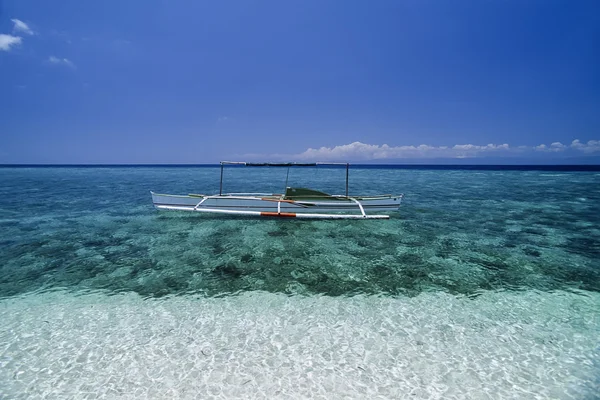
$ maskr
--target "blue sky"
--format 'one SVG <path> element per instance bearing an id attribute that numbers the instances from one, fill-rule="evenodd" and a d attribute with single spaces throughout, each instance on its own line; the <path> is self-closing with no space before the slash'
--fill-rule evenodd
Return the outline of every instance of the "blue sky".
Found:
<path id="1" fill-rule="evenodd" d="M 0 163 L 211 163 L 222 159 L 408 162 L 600 162 L 600 1 L 508 0 L 486 1 L 323 1 L 91 1 L 0 0 Z"/>

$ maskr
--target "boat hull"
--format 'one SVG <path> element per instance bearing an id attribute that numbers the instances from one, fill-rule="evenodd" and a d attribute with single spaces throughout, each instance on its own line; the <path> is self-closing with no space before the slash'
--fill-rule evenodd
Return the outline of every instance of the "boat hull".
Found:
<path id="1" fill-rule="evenodd" d="M 252 194 L 247 195 L 229 194 L 211 196 L 195 195 L 180 195 L 158 194 L 152 192 L 153 205 L 157 208 L 163 210 L 172 210 L 210 212 L 216 210 L 235 213 L 240 212 L 253 212 L 267 214 L 262 216 L 287 216 L 284 214 L 327 214 L 332 213 L 355 214 L 363 216 L 362 207 L 365 212 L 381 212 L 398 210 L 402 199 L 402 195 L 364 196 L 350 197 L 340 196 L 325 200 L 285 200 L 273 195 Z"/>

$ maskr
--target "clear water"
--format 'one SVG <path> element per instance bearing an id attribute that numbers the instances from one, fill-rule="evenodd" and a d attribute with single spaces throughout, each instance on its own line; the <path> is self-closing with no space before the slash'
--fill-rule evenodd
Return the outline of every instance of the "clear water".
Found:
<path id="1" fill-rule="evenodd" d="M 219 168 L 189 168 L 0 168 L 0 383 L 0 398 L 114 397 L 131 398 L 266 398 L 454 398 L 598 398 L 600 383 L 600 175 L 598 171 L 481 170 L 368 168 L 351 170 L 350 194 L 405 193 L 405 202 L 389 221 L 314 221 L 238 218 L 155 211 L 149 193 L 213 193 L 219 190 Z M 224 191 L 282 191 L 285 186 L 285 169 L 227 169 Z M 343 169 L 291 170 L 288 183 L 338 193 L 345 192 Z"/>

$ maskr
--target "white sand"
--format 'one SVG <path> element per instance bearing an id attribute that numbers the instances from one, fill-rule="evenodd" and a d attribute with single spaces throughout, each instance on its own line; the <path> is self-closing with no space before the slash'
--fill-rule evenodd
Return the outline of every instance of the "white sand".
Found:
<path id="1" fill-rule="evenodd" d="M 600 293 L 577 294 L 562 292 L 486 293 L 473 300 L 439 293 L 426 293 L 414 298 L 357 297 L 347 298 L 315 297 L 292 297 L 258 292 L 220 298 L 178 297 L 145 300 L 134 294 L 111 296 L 95 293 L 76 296 L 65 291 L 0 300 L 0 399 L 71 398 L 159 398 L 177 399 L 237 398 L 476 399 L 487 398 L 568 399 L 594 398 L 600 391 L 600 370 L 598 353 Z"/>

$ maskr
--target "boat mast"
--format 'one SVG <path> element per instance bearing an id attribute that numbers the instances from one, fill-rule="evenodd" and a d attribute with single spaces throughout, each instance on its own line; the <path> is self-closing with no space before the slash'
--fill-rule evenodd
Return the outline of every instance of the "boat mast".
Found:
<path id="1" fill-rule="evenodd" d="M 222 195 L 223 177 L 223 168 L 224 166 L 222 161 L 220 164 L 221 165 L 220 178 L 220 189 L 219 193 L 220 197 Z"/>
<path id="2" fill-rule="evenodd" d="M 348 190 L 349 174 L 349 163 L 346 163 L 346 197 L 348 197 Z"/>
<path id="3" fill-rule="evenodd" d="M 284 194 L 287 188 L 289 176 L 289 172 L 290 168 L 289 165 L 287 169 L 286 180 L 284 190 Z"/>

